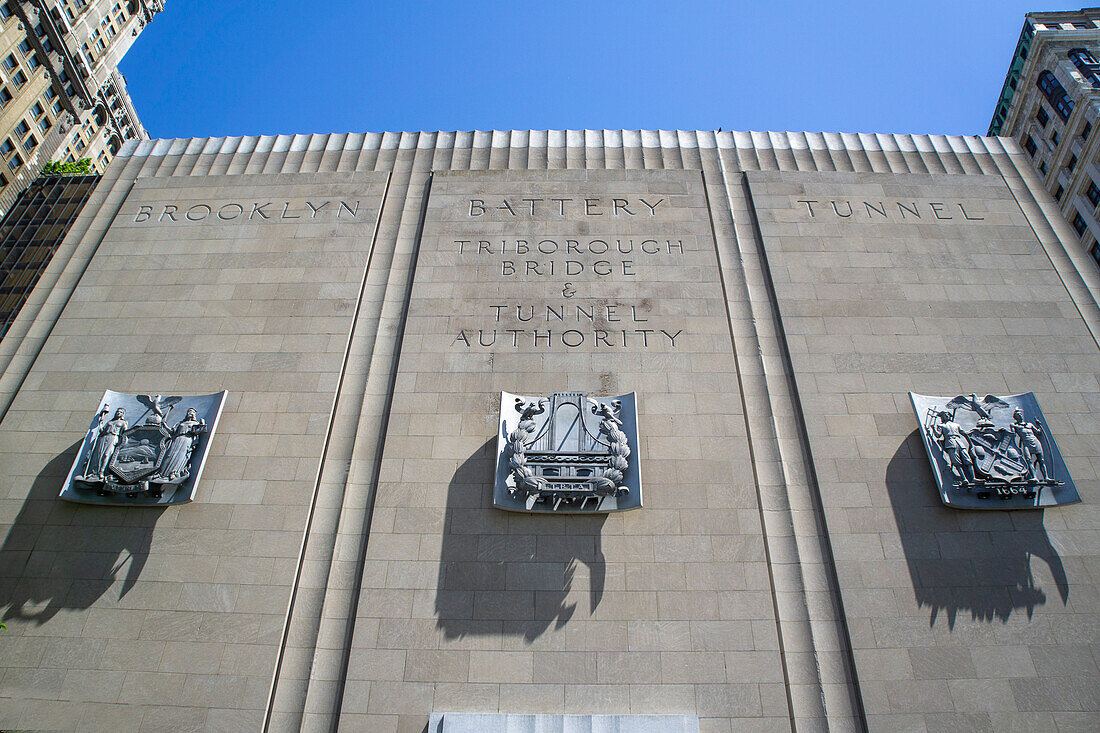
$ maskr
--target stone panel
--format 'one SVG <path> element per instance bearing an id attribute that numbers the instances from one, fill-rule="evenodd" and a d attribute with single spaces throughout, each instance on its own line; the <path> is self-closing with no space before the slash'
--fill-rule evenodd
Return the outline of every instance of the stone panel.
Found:
<path id="1" fill-rule="evenodd" d="M 6 725 L 23 728 L 68 727 L 65 704 L 37 705 L 44 700 L 74 703 L 73 725 L 86 728 L 151 729 L 166 721 L 255 726 L 262 721 L 332 408 L 386 178 L 385 174 L 211 177 L 201 179 L 141 178 L 129 190 L 0 426 L 0 474 L 5 477 L 0 511 L 9 528 L 3 547 L 6 642 L 14 642 L 19 654 L 5 655 L 0 707 Z M 92 507 L 57 501 L 57 494 L 103 389 L 164 394 L 230 392 L 194 504 L 168 507 Z M 83 719 L 77 711 L 95 702 Z"/>
<path id="2" fill-rule="evenodd" d="M 805 423 L 834 556 L 866 712 L 872 730 L 894 730 L 922 717 L 927 728 L 1013 730 L 1025 714 L 1038 710 L 1081 711 L 1096 707 L 1095 628 L 1097 589 L 1089 567 L 1099 536 L 1089 502 L 1099 488 L 1094 457 L 1100 447 L 1100 431 L 1090 416 L 1099 403 L 1097 345 L 1011 191 L 1000 176 L 959 176 L 749 173 L 748 178 Z M 909 390 L 940 395 L 1035 392 L 1086 503 L 1054 509 L 1006 512 L 968 512 L 942 507 L 907 396 Z"/>

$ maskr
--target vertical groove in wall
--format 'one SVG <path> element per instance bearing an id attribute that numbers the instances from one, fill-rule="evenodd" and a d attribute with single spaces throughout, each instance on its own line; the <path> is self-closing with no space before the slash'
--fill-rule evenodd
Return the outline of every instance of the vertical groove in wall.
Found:
<path id="1" fill-rule="evenodd" d="M 374 330 L 369 318 L 365 324 L 362 318 L 368 281 L 392 174 L 389 174 L 383 191 L 363 268 L 359 290 L 335 390 L 311 500 L 308 506 L 296 568 L 284 620 L 283 632 L 276 656 L 264 720 L 264 730 L 269 730 L 281 679 L 285 674 L 286 652 L 293 625 L 299 628 L 295 638 L 307 638 L 315 649 L 319 634 L 321 605 L 317 604 L 315 614 L 310 603 L 300 612 L 296 607 L 308 553 L 315 575 L 322 571 L 327 579 L 331 570 L 339 512 L 333 512 L 332 508 L 341 506 L 347 482 L 354 433 L 350 431 L 334 439 L 334 429 L 339 423 L 337 414 L 355 410 L 356 402 L 361 409 L 365 379 L 351 383 L 348 379 L 349 365 L 358 342 L 356 337 L 362 329 Z M 308 680 L 310 665 L 298 663 L 293 672 L 285 675 L 295 680 Z M 300 696 L 294 695 L 293 705 L 284 705 L 283 709 L 305 710 L 305 688 L 299 688 Z M 323 492 L 328 494 L 322 506 L 331 510 L 318 514 L 318 504 Z M 330 449 L 334 443 L 342 443 L 332 455 L 330 460 Z M 365 369 L 352 369 L 352 373 L 365 376 Z M 323 594 L 323 589 L 311 588 L 313 592 Z M 298 640 L 297 647 L 302 648 L 303 644 Z"/>
<path id="2" fill-rule="evenodd" d="M 399 368 L 405 326 L 415 278 L 416 267 L 430 193 L 431 181 L 431 170 L 422 171 L 424 181 L 419 196 L 419 214 L 410 244 L 412 250 L 407 253 L 407 271 L 405 275 L 403 294 L 394 319 L 395 323 L 394 339 L 382 409 L 378 425 L 378 432 L 375 451 L 375 468 L 368 483 L 367 501 L 362 519 L 360 551 L 356 559 L 356 566 L 361 571 L 356 573 L 351 595 L 352 603 L 346 623 L 341 667 L 336 680 L 335 706 L 331 729 L 335 732 L 340 726 L 340 718 L 348 667 L 354 648 L 354 634 L 358 603 L 362 590 L 362 568 L 366 559 L 372 515 L 380 477 L 378 467 L 384 457 L 385 441 Z M 410 178 L 416 179 L 416 159 L 411 162 Z M 428 155 L 418 156 L 430 163 L 431 150 Z M 405 198 L 406 207 L 411 202 Z"/>
<path id="3" fill-rule="evenodd" d="M 772 405 L 782 405 L 776 413 L 793 419 L 796 435 L 785 435 L 784 420 L 775 420 L 774 426 L 783 466 L 785 486 L 797 561 L 789 568 L 799 576 L 790 589 L 788 600 L 799 605 L 811 635 L 817 685 L 821 687 L 821 701 L 827 729 L 848 729 L 853 723 L 866 730 L 867 721 L 833 555 L 829 533 L 792 360 L 788 349 L 783 320 L 773 282 L 766 248 L 756 215 L 748 175 L 742 175 L 742 182 L 750 221 L 756 243 L 764 296 L 750 297 L 750 302 L 769 308 L 774 334 L 768 339 L 782 365 L 782 371 L 769 380 L 763 393 Z M 806 593 L 807 588 L 827 588 L 827 600 L 823 602 L 819 594 Z M 831 649 L 840 659 L 829 659 Z M 757 318 L 757 324 L 762 325 L 765 319 Z"/>

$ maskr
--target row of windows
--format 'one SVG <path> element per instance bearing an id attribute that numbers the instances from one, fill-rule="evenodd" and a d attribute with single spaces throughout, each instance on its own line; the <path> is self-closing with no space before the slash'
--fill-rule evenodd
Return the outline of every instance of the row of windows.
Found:
<path id="1" fill-rule="evenodd" d="M 1062 120 L 1067 122 L 1074 108 L 1074 103 L 1061 84 L 1049 70 L 1043 70 L 1039 75 L 1036 82 L 1037 86 Z"/>
<path id="2" fill-rule="evenodd" d="M 101 54 L 106 51 L 109 43 L 123 26 L 129 16 L 121 3 L 116 3 L 108 14 L 103 17 L 98 26 L 81 48 L 91 63 L 95 63 Z"/>

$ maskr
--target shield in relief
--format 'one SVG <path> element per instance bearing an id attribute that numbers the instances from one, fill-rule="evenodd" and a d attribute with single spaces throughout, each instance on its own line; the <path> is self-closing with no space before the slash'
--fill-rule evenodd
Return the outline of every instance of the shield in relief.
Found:
<path id="1" fill-rule="evenodd" d="M 1001 397 L 988 394 L 980 400 L 976 394 L 941 397 L 909 393 L 921 430 L 921 435 L 943 503 L 952 507 L 968 509 L 1015 509 L 1047 507 L 1081 501 L 1033 392 Z"/>
<path id="2" fill-rule="evenodd" d="M 119 393 L 108 390 L 104 395 L 61 491 L 61 498 L 75 502 L 101 504 L 148 505 L 184 503 L 193 499 L 205 462 L 208 449 L 226 398 L 226 392 L 205 395 L 171 396 Z"/>
<path id="3" fill-rule="evenodd" d="M 528 512 L 583 513 L 620 511 L 639 507 L 642 503 L 638 449 L 636 399 L 634 393 L 613 397 L 592 397 L 584 392 L 554 392 L 546 397 L 529 397 L 502 392 L 494 505 L 503 509 Z"/>

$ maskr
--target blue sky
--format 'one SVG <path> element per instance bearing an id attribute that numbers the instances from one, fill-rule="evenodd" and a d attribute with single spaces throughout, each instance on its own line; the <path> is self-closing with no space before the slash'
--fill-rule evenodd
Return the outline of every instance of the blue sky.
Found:
<path id="1" fill-rule="evenodd" d="M 650 2 L 413 2 L 332 0 L 328 2 L 171 0 L 136 41 L 121 65 L 141 119 L 152 137 L 401 130 L 594 128 L 783 130 L 984 134 L 1027 11 L 1080 8 L 1082 3 L 1037 5 L 1013 0 L 903 3 L 889 0 L 837 2 Z"/>

